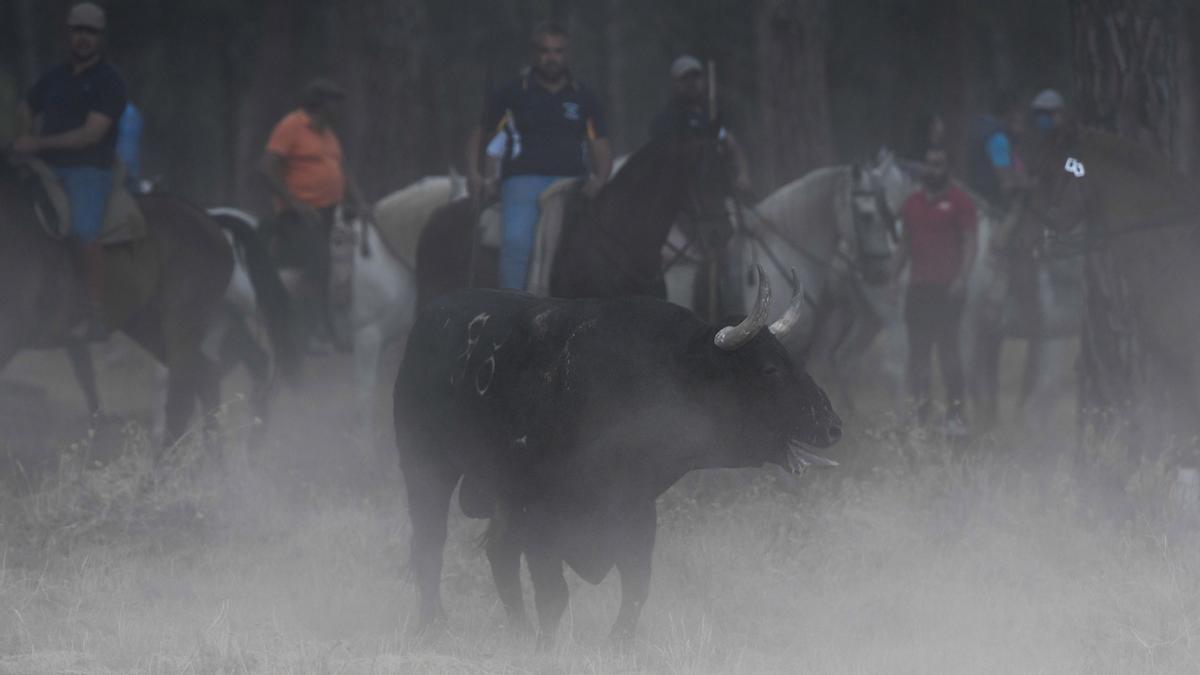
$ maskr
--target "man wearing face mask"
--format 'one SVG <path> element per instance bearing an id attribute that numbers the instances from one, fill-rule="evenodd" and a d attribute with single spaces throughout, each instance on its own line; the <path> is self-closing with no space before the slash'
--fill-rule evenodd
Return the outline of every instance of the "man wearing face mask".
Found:
<path id="1" fill-rule="evenodd" d="M 963 416 L 964 384 L 963 368 L 959 351 L 959 329 L 968 280 L 975 260 L 976 234 L 976 209 L 970 197 L 950 181 L 946 150 L 931 146 L 925 153 L 925 170 L 921 187 L 908 198 L 902 208 L 903 238 L 897 261 L 897 271 L 911 261 L 910 279 L 906 300 L 905 315 L 909 344 L 907 375 L 910 392 L 917 406 L 917 423 L 923 426 L 928 423 L 931 410 L 932 353 L 936 347 L 947 396 L 947 434 L 958 435 L 967 433 Z"/>

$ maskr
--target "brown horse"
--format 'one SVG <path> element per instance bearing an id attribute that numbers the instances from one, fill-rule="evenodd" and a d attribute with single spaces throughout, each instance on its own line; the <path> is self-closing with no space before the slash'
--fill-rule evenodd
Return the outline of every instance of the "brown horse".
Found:
<path id="1" fill-rule="evenodd" d="M 693 234 L 710 240 L 722 238 L 710 233 L 730 231 L 725 201 L 731 192 L 727 159 L 718 140 L 657 140 L 636 151 L 593 201 L 580 197 L 566 219 L 550 278 L 550 294 L 555 297 L 616 297 L 634 295 L 666 297 L 661 250 L 671 227 L 679 215 Z M 469 198 L 453 202 L 435 212 L 422 232 L 417 253 L 418 308 L 441 294 L 468 286 L 468 277 L 474 277 L 478 286 L 495 286 L 496 251 L 478 250 L 472 267 L 473 206 Z"/>
<path id="2" fill-rule="evenodd" d="M 140 281 L 106 287 L 106 323 L 128 335 L 169 369 L 164 444 L 174 444 L 183 434 L 198 401 L 206 413 L 219 406 L 219 377 L 217 368 L 200 348 L 207 326 L 221 302 L 233 269 L 232 249 L 214 222 L 201 210 L 174 196 L 155 194 L 138 198 L 140 207 L 149 225 L 146 239 L 106 247 L 106 273 L 122 272 L 122 267 L 134 260 L 152 262 L 138 265 L 150 271 L 126 274 Z M 22 349 L 67 347 L 71 345 L 70 331 L 85 319 L 84 289 L 70 247 L 45 235 L 37 222 L 31 191 L 14 165 L 0 160 L 0 317 L 0 369 Z"/>
<path id="3" fill-rule="evenodd" d="M 1083 238 L 1061 244 L 1084 254 L 1086 290 L 1082 336 L 1080 406 L 1082 423 L 1103 435 L 1118 434 L 1135 454 L 1150 441 L 1186 441 L 1200 432 L 1200 353 L 1197 344 L 1200 326 L 1200 205 L 1194 182 L 1174 169 L 1167 159 L 1132 142 L 1102 131 L 1070 127 L 1041 141 L 1031 154 L 1031 168 L 1038 180 L 1026 210 L 1053 232 L 1062 232 L 1083 222 Z"/>

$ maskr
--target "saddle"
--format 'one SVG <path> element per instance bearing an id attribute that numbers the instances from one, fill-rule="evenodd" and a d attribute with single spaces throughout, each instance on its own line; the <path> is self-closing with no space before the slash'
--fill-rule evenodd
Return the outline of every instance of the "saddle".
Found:
<path id="1" fill-rule="evenodd" d="M 574 178 L 562 178 L 545 189 L 538 198 L 539 214 L 534 244 L 527 275 L 526 291 L 540 297 L 548 297 L 550 290 L 550 278 L 555 256 L 564 230 L 564 224 L 575 215 L 572 207 L 578 194 L 579 179 Z M 477 234 L 481 247 L 499 251 L 503 236 L 501 207 L 498 201 L 481 211 L 478 226 L 479 230 Z"/>
<path id="2" fill-rule="evenodd" d="M 49 165 L 35 157 L 23 162 L 33 177 L 28 184 L 35 206 L 38 222 L 47 235 L 55 239 L 61 240 L 69 237 L 71 216 L 68 197 L 61 183 Z M 144 238 L 147 233 L 146 222 L 133 196 L 125 187 L 126 175 L 124 167 L 118 164 L 114 173 L 114 183 L 98 242 L 107 245 L 133 241 Z"/>

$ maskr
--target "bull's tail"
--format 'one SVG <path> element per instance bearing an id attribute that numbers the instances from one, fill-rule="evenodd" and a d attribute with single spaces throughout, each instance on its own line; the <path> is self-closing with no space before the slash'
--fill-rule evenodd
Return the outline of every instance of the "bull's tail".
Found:
<path id="1" fill-rule="evenodd" d="M 213 216 L 223 229 L 231 234 L 240 258 L 245 261 L 246 270 L 254 290 L 256 302 L 264 318 L 268 335 L 279 371 L 288 382 L 295 382 L 299 378 L 301 370 L 300 351 L 294 338 L 291 299 L 265 244 L 253 226 L 235 215 L 222 213 Z"/>

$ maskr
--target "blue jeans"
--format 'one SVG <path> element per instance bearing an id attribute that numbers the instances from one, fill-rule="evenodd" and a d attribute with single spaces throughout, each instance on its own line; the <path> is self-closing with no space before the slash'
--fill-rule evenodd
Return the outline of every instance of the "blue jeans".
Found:
<path id="1" fill-rule="evenodd" d="M 536 227 L 540 212 L 538 199 L 542 192 L 561 177 L 556 176 L 520 175 L 504 179 L 501 189 L 501 201 L 503 232 L 499 263 L 499 288 L 522 290 L 526 288 L 529 263 L 536 235 Z"/>
<path id="2" fill-rule="evenodd" d="M 73 166 L 71 167 L 54 167 L 54 171 L 63 185 L 68 197 L 71 221 L 70 225 L 71 235 L 84 244 L 94 242 L 100 234 L 113 184 L 113 170 L 87 166 Z"/>

